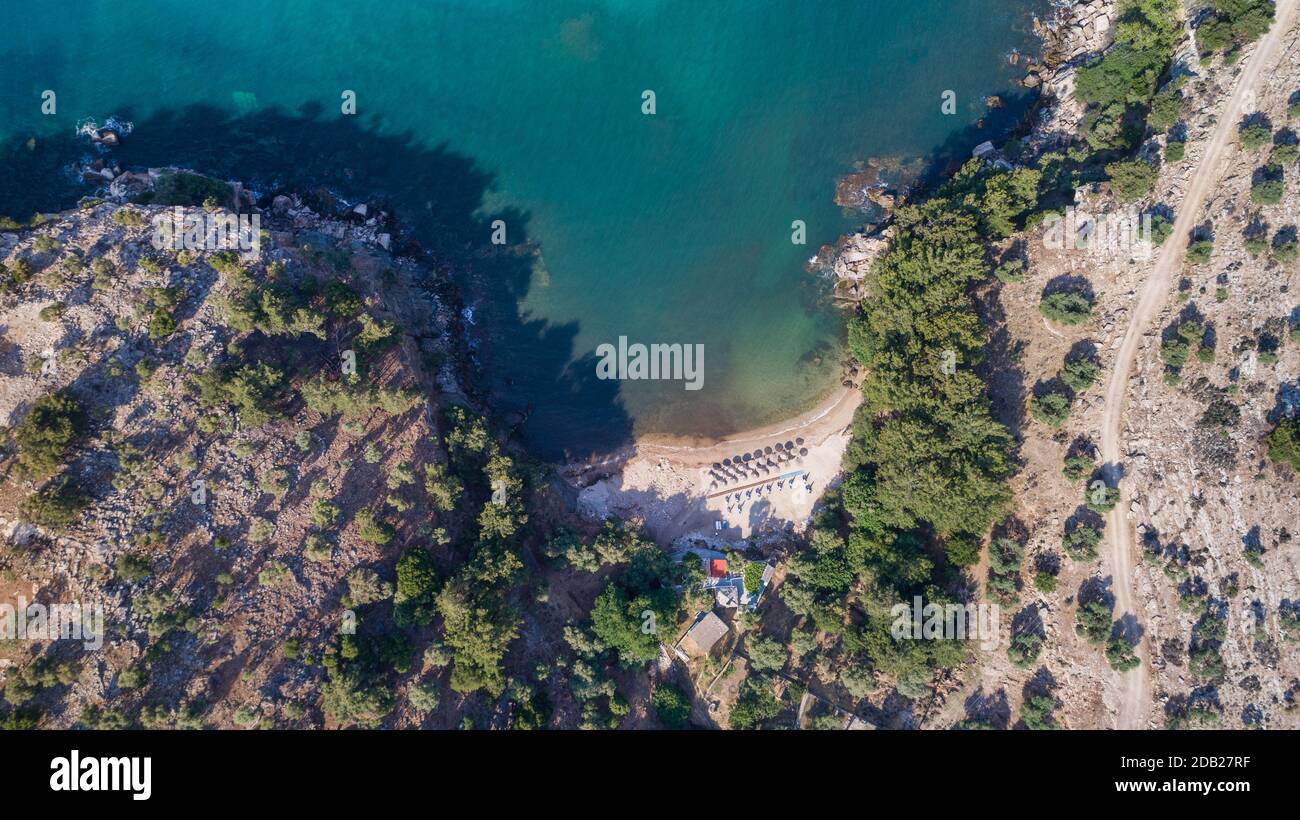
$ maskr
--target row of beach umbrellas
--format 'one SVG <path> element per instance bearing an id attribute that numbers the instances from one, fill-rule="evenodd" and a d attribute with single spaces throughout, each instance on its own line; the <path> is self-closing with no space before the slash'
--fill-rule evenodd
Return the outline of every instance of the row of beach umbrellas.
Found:
<path id="1" fill-rule="evenodd" d="M 748 479 L 757 479 L 771 475 L 773 471 L 781 469 L 781 465 L 790 462 L 802 463 L 802 458 L 808 454 L 807 448 L 802 446 L 804 441 L 801 437 L 793 440 L 762 448 L 714 463 L 708 472 L 712 480 L 711 489 L 716 489 L 720 486 Z"/>

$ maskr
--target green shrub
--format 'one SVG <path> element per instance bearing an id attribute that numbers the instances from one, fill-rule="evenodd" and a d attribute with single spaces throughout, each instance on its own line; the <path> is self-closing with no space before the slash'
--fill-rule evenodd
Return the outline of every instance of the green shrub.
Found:
<path id="1" fill-rule="evenodd" d="M 238 411 L 243 422 L 250 427 L 262 426 L 279 415 L 272 403 L 282 383 L 283 375 L 280 371 L 264 363 L 239 365 L 229 364 L 213 368 L 207 372 L 192 378 L 198 390 L 201 403 L 206 407 L 223 408 L 232 408 Z"/>
<path id="2" fill-rule="evenodd" d="M 990 573 L 986 585 L 987 592 L 1005 606 L 1017 601 L 1020 582 L 1020 570 L 1024 554 L 1024 546 L 1014 538 L 994 538 L 990 543 L 988 552 L 990 568 Z"/>
<path id="3" fill-rule="evenodd" d="M 425 489 L 439 511 L 448 512 L 454 509 L 463 492 L 463 484 L 461 480 L 448 472 L 446 465 L 438 463 L 430 463 L 425 465 Z"/>
<path id="4" fill-rule="evenodd" d="M 1148 196 L 1153 190 L 1158 174 L 1158 168 L 1140 160 L 1125 160 L 1111 163 L 1105 166 L 1105 170 L 1110 179 L 1112 189 L 1121 202 L 1133 202 Z"/>
<path id="5" fill-rule="evenodd" d="M 1211 682 L 1221 680 L 1226 672 L 1226 664 L 1218 647 L 1208 644 L 1201 644 L 1189 653 L 1188 671 L 1200 681 Z"/>
<path id="6" fill-rule="evenodd" d="M 20 514 L 23 519 L 31 523 L 57 530 L 63 530 L 76 521 L 89 502 L 89 498 L 71 478 L 64 477 L 54 481 L 28 497 L 21 506 Z"/>
<path id="7" fill-rule="evenodd" d="M 671 730 L 680 730 L 689 728 L 689 723 L 691 711 L 691 700 L 685 691 L 676 686 L 662 681 L 655 688 L 652 698 L 652 705 L 662 727 Z"/>
<path id="8" fill-rule="evenodd" d="M 360 384 L 355 376 L 344 381 L 332 382 L 319 375 L 302 385 L 300 392 L 308 408 L 324 416 L 341 415 L 351 418 L 367 415 L 378 408 L 394 415 L 404 413 L 419 402 L 421 397 L 417 390 L 397 387 L 377 387 Z"/>
<path id="9" fill-rule="evenodd" d="M 1292 143 L 1283 143 L 1275 146 L 1270 156 L 1269 162 L 1284 167 L 1295 163 L 1300 157 L 1300 144 Z"/>
<path id="10" fill-rule="evenodd" d="M 17 461 L 21 472 L 28 475 L 47 475 L 62 464 L 72 443 L 85 429 L 85 414 L 79 402 L 66 391 L 59 391 L 37 398 L 29 411 L 14 429 L 14 438 L 18 451 Z"/>
<path id="11" fill-rule="evenodd" d="M 253 519 L 249 526 L 248 533 L 248 538 L 251 543 L 264 543 L 270 538 L 274 531 L 274 524 L 267 519 L 258 517 Z"/>
<path id="12" fill-rule="evenodd" d="M 1272 136 L 1271 130 L 1265 125 L 1256 124 L 1242 128 L 1239 132 L 1239 137 L 1242 147 L 1247 150 L 1256 151 L 1270 144 Z"/>
<path id="13" fill-rule="evenodd" d="M 259 480 L 259 487 L 264 493 L 278 497 L 283 495 L 289 490 L 289 471 L 284 468 L 273 468 L 265 473 Z"/>
<path id="14" fill-rule="evenodd" d="M 1090 476 L 1096 469 L 1094 459 L 1081 454 L 1066 456 L 1063 468 L 1063 472 L 1066 477 L 1073 481 L 1083 480 Z"/>
<path id="15" fill-rule="evenodd" d="M 124 208 L 121 208 L 113 212 L 111 219 L 115 224 L 125 227 L 132 228 L 137 228 L 145 225 L 145 219 L 143 215 L 136 211 Z"/>
<path id="16" fill-rule="evenodd" d="M 357 528 L 358 537 L 370 543 L 382 545 L 389 543 L 396 534 L 395 529 L 389 524 L 381 519 L 370 509 L 363 509 L 358 511 L 355 517 Z"/>
<path id="17" fill-rule="evenodd" d="M 333 526 L 339 519 L 341 512 L 337 506 L 322 498 L 318 498 L 313 501 L 310 514 L 313 525 L 321 529 L 326 529 Z"/>
<path id="18" fill-rule="evenodd" d="M 771 681 L 764 676 L 751 676 L 742 681 L 739 688 L 739 695 L 730 715 L 730 726 L 734 729 L 753 729 L 774 717 L 780 712 L 780 704 L 773 693 Z"/>
<path id="19" fill-rule="evenodd" d="M 318 563 L 330 561 L 332 557 L 332 544 L 324 538 L 316 535 L 306 536 L 304 543 L 304 556 L 307 560 Z"/>
<path id="20" fill-rule="evenodd" d="M 1252 184 L 1251 191 L 1251 200 L 1257 204 L 1264 205 L 1275 205 L 1281 201 L 1285 193 L 1284 183 L 1281 179 L 1271 178 L 1264 178 Z"/>
<path id="21" fill-rule="evenodd" d="M 148 331 L 150 338 L 155 339 L 163 338 L 174 333 L 177 327 L 176 321 L 171 313 L 162 309 L 156 309 L 152 314 L 148 326 Z"/>
<path id="22" fill-rule="evenodd" d="M 359 568 L 350 573 L 347 579 L 348 587 L 347 606 L 352 607 L 365 606 L 372 603 L 391 598 L 394 593 L 392 585 L 380 578 L 377 572 L 368 568 Z"/>
<path id="23" fill-rule="evenodd" d="M 1077 325 L 1087 321 L 1091 314 L 1092 304 L 1083 294 L 1071 292 L 1057 292 L 1044 297 L 1040 303 L 1040 310 L 1042 314 L 1051 320 L 1064 325 Z"/>
<path id="24" fill-rule="evenodd" d="M 431 622 L 435 613 L 435 597 L 439 580 L 432 557 L 423 547 L 411 546 L 404 550 L 397 563 L 393 615 L 394 623 L 400 627 L 423 626 Z"/>
<path id="25" fill-rule="evenodd" d="M 1160 246 L 1165 242 L 1172 233 L 1173 226 L 1171 221 L 1163 215 L 1158 213 L 1152 215 L 1150 224 L 1151 238 L 1153 245 Z"/>
<path id="26" fill-rule="evenodd" d="M 340 318 L 351 318 L 357 316 L 363 308 L 364 304 L 360 294 L 342 281 L 336 279 L 328 283 L 324 290 L 324 297 L 326 308 Z"/>
<path id="27" fill-rule="evenodd" d="M 751 667 L 760 671 L 779 671 L 784 668 L 789 659 L 787 647 L 776 640 L 757 633 L 752 633 L 746 639 L 745 645 Z"/>
<path id="28" fill-rule="evenodd" d="M 1185 364 L 1191 351 L 1187 342 L 1179 338 L 1170 338 L 1163 341 L 1160 348 L 1160 355 L 1166 366 L 1170 371 L 1177 373 Z"/>
<path id="29" fill-rule="evenodd" d="M 149 676 L 143 663 L 138 663 L 119 672 L 117 680 L 117 685 L 119 689 L 126 690 L 130 690 L 138 688 L 144 684 Z"/>
<path id="30" fill-rule="evenodd" d="M 1154 133 L 1163 133 L 1167 131 L 1178 122 L 1182 115 L 1182 106 L 1183 100 L 1180 93 L 1181 77 L 1179 79 L 1169 83 L 1153 97 L 1150 110 L 1147 117 L 1148 124 Z"/>
<path id="31" fill-rule="evenodd" d="M 1057 701 L 1049 695 L 1040 694 L 1026 697 L 1022 703 L 1020 710 L 1021 721 L 1027 729 L 1037 731 L 1059 729 L 1053 713 L 1057 707 Z"/>
<path id="32" fill-rule="evenodd" d="M 1075 356 L 1066 359 L 1060 377 L 1062 381 L 1071 389 L 1077 392 L 1085 390 L 1093 384 L 1098 372 L 1098 367 L 1095 361 L 1085 356 Z"/>
<path id="33" fill-rule="evenodd" d="M 1267 437 L 1269 458 L 1274 462 L 1290 464 L 1292 468 L 1300 472 L 1300 418 L 1281 419 Z"/>
<path id="34" fill-rule="evenodd" d="M 43 321 L 54 321 L 66 314 L 68 307 L 65 302 L 57 301 L 46 306 L 39 311 L 38 318 Z"/>
<path id="35" fill-rule="evenodd" d="M 427 681 L 413 684 L 408 691 L 408 702 L 417 713 L 426 714 L 436 710 L 440 702 L 440 691 L 436 682 Z"/>
<path id="36" fill-rule="evenodd" d="M 1099 513 L 1107 513 L 1111 511 L 1121 498 L 1120 488 L 1107 486 L 1102 481 L 1098 480 L 1091 483 L 1085 493 L 1085 503 L 1088 508 Z"/>
<path id="37" fill-rule="evenodd" d="M 275 560 L 266 562 L 258 574 L 258 582 L 260 586 L 265 587 L 277 586 L 286 580 L 289 576 L 289 570 L 282 562 Z"/>
<path id="38" fill-rule="evenodd" d="M 1103 601 L 1099 600 L 1095 600 L 1081 604 L 1076 612 L 1076 632 L 1091 644 L 1098 645 L 1106 641 L 1110 636 L 1112 629 L 1112 608 Z"/>
<path id="39" fill-rule="evenodd" d="M 1007 650 L 1008 657 L 1018 668 L 1028 668 L 1034 664 L 1039 656 L 1043 643 L 1043 637 L 1035 631 L 1026 630 L 1013 635 Z"/>
<path id="40" fill-rule="evenodd" d="M 1071 400 L 1065 395 L 1058 392 L 1050 392 L 1034 397 L 1031 401 L 1031 415 L 1037 420 L 1054 427 L 1060 426 L 1069 417 L 1071 410 Z"/>
<path id="41" fill-rule="evenodd" d="M 1045 570 L 1039 570 L 1035 572 L 1034 581 L 1034 586 L 1041 592 L 1045 594 L 1050 594 L 1054 592 L 1058 585 L 1058 581 L 1057 576 L 1050 572 Z"/>
<path id="42" fill-rule="evenodd" d="M 1189 243 L 1186 255 L 1188 263 L 1199 265 L 1209 263 L 1213 249 L 1213 241 L 1208 239 L 1198 239 Z"/>
<path id="43" fill-rule="evenodd" d="M 1097 557 L 1097 547 L 1102 539 L 1102 530 L 1087 524 L 1080 524 L 1065 533 L 1062 543 L 1063 550 L 1073 559 L 1079 561 L 1091 561 Z"/>
<path id="44" fill-rule="evenodd" d="M 151 562 L 141 556 L 130 554 L 122 554 L 114 561 L 114 572 L 115 576 L 129 583 L 145 578 L 152 574 Z"/>
<path id="45" fill-rule="evenodd" d="M 1000 265 L 995 271 L 996 278 L 1007 284 L 1013 284 L 1023 282 L 1024 278 L 1025 262 L 1020 259 L 1012 259 Z"/>
<path id="46" fill-rule="evenodd" d="M 1113 635 L 1108 641 L 1105 652 L 1105 656 L 1112 669 L 1121 672 L 1126 672 L 1140 664 L 1140 660 L 1136 655 L 1132 644 L 1120 635 Z"/>
<path id="47" fill-rule="evenodd" d="M 1166 144 L 1163 154 L 1165 161 L 1172 163 L 1177 163 L 1182 161 L 1185 156 L 1185 143 L 1182 141 L 1171 141 Z"/>
<path id="48" fill-rule="evenodd" d="M 233 193 L 229 185 L 203 176 L 185 172 L 165 172 L 158 177 L 150 204 L 169 206 L 199 206 L 211 199 L 224 206 L 231 201 Z"/>

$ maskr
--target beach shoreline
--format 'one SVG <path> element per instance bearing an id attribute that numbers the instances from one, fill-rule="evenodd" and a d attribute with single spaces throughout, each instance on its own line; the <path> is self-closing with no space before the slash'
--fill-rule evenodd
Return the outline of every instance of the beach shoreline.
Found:
<path id="1" fill-rule="evenodd" d="M 842 462 L 851 440 L 851 426 L 863 399 L 857 372 L 811 408 L 782 420 L 719 437 L 648 434 L 603 457 L 558 464 L 560 475 L 578 491 L 578 508 L 587 516 L 599 519 L 615 516 L 641 523 L 652 538 L 664 545 L 690 541 L 726 544 L 757 539 L 774 530 L 801 531 L 806 527 L 822 494 L 843 479 Z M 1026 115 L 1026 145 L 1037 152 L 1072 132 L 1078 113 L 1072 103 L 1073 71 L 1092 49 L 1094 38 L 1104 37 L 1110 21 L 1108 0 L 1083 0 L 1079 2 L 1055 4 L 1046 23 L 1035 17 L 1034 27 L 1042 42 L 1041 54 L 1027 66 L 1026 88 L 1039 88 L 1045 100 Z M 778 466 L 740 479 L 718 465 L 769 462 L 775 453 Z M 1075 22 L 1094 19 L 1097 14 L 1106 18 L 1106 25 L 1075 26 Z M 779 455 L 793 451 L 795 459 L 782 461 Z"/>
<path id="2" fill-rule="evenodd" d="M 636 439 L 630 447 L 642 453 L 672 459 L 692 466 L 709 464 L 745 450 L 764 447 L 800 438 L 820 444 L 833 434 L 842 431 L 851 424 L 862 397 L 858 387 L 840 386 L 808 410 L 779 421 L 720 437 L 676 436 L 665 434 L 650 434 Z"/>

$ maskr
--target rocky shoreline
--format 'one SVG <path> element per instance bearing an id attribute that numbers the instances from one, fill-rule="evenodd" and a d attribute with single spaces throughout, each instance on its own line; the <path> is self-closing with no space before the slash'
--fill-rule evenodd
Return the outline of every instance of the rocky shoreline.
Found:
<path id="1" fill-rule="evenodd" d="M 1079 68 L 1098 58 L 1112 42 L 1116 14 L 1114 0 L 1067 0 L 1056 5 L 1047 21 L 1033 18 L 1033 30 L 1042 42 L 1042 58 L 1028 62 L 1021 86 L 1038 90 L 1041 96 L 1019 129 L 1014 129 L 1004 143 L 1019 142 L 1018 158 L 1031 160 L 1072 140 L 1083 117 L 1083 107 L 1074 99 L 1074 82 Z M 883 216 L 862 231 L 846 234 L 830 245 L 823 246 L 808 263 L 807 270 L 830 281 L 832 299 L 839 307 L 854 307 L 865 295 L 862 285 L 875 260 L 885 253 L 893 236 L 892 209 L 907 199 L 907 192 L 894 191 L 880 176 L 874 162 L 867 162 L 867 170 L 847 175 L 837 183 L 836 202 L 846 207 L 875 206 Z M 970 158 L 1009 165 L 1005 153 L 988 140 L 974 148 Z M 1011 60 L 1017 65 L 1022 57 L 1013 53 Z"/>

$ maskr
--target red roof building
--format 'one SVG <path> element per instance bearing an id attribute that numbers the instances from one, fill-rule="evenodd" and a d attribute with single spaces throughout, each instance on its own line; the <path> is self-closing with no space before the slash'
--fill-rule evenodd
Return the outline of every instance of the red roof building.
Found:
<path id="1" fill-rule="evenodd" d="M 727 575 L 727 559 L 712 559 L 710 562 L 710 578 L 725 578 Z"/>

